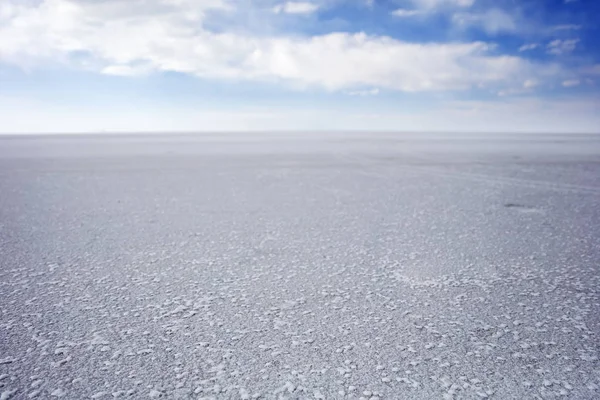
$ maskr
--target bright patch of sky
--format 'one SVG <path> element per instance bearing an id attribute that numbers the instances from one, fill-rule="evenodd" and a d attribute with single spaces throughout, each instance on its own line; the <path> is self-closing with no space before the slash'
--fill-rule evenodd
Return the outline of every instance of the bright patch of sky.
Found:
<path id="1" fill-rule="evenodd" d="M 532 0 L 346 0 L 274 1 L 188 0 L 3 0 L 0 4 L 0 132 L 171 130 L 318 129 L 573 131 L 600 131 L 600 43 L 600 7 L 596 1 Z"/>

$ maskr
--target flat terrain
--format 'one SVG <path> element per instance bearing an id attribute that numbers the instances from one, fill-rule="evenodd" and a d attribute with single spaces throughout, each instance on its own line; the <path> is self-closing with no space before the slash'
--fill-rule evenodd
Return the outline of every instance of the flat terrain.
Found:
<path id="1" fill-rule="evenodd" d="M 346 134 L 246 134 L 0 137 L 0 399 L 52 398 L 285 399 L 536 399 L 541 398 L 600 399 L 600 135 Z"/>

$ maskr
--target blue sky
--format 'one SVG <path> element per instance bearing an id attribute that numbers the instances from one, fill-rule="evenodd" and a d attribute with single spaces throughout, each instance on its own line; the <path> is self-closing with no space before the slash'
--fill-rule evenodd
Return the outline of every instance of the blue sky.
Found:
<path id="1" fill-rule="evenodd" d="M 190 131 L 237 130 L 326 130 L 481 131 L 600 132 L 600 3 L 592 0 L 313 0 L 309 1 L 149 0 L 1 0 L 0 11 L 0 132 Z"/>

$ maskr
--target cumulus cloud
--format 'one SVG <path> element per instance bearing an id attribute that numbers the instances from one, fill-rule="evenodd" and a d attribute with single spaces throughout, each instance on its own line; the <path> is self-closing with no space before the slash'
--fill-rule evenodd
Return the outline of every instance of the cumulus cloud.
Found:
<path id="1" fill-rule="evenodd" d="M 582 68 L 582 71 L 583 73 L 589 75 L 600 75 L 600 64 L 596 64 L 594 65 Z"/>
<path id="2" fill-rule="evenodd" d="M 142 66 L 118 65 L 108 65 L 110 66 L 103 67 L 100 72 L 103 74 L 108 75 L 123 76 L 127 76 L 131 77 L 141 75 L 149 72 L 148 69 Z"/>
<path id="3" fill-rule="evenodd" d="M 474 4 L 475 0 L 412 0 L 413 9 L 401 8 L 395 10 L 391 12 L 392 16 L 404 18 L 440 12 L 450 11 L 459 8 L 466 8 L 470 7 Z"/>
<path id="4" fill-rule="evenodd" d="M 416 7 L 424 9 L 434 9 L 444 7 L 454 7 L 467 8 L 472 6 L 475 2 L 475 0 L 412 0 L 412 2 Z"/>
<path id="5" fill-rule="evenodd" d="M 497 8 L 493 8 L 481 13 L 457 13 L 453 15 L 453 21 L 456 26 L 464 28 L 477 27 L 492 35 L 505 32 L 515 32 L 519 29 L 518 25 L 513 16 L 502 10 Z"/>
<path id="6" fill-rule="evenodd" d="M 536 87 L 539 86 L 539 82 L 537 80 L 533 79 L 527 79 L 523 84 L 523 88 L 526 89 L 531 89 Z"/>
<path id="7" fill-rule="evenodd" d="M 359 90 L 346 92 L 346 94 L 350 95 L 351 96 L 371 96 L 378 95 L 380 91 L 379 90 L 378 88 L 372 88 L 374 89 L 364 90 Z"/>
<path id="8" fill-rule="evenodd" d="M 503 97 L 517 95 L 530 94 L 536 87 L 540 86 L 540 82 L 536 79 L 527 79 L 522 83 L 521 87 L 513 87 L 505 89 L 498 91 L 498 96 Z"/>
<path id="9" fill-rule="evenodd" d="M 397 10 L 392 11 L 391 14 L 396 17 L 400 17 L 402 18 L 407 17 L 411 17 L 415 16 L 420 15 L 424 12 L 420 10 L 417 10 L 397 9 Z"/>
<path id="10" fill-rule="evenodd" d="M 525 44 L 523 45 L 519 48 L 519 52 L 521 52 L 533 50 L 539 47 L 540 45 L 537 43 L 533 43 L 529 44 Z"/>
<path id="11" fill-rule="evenodd" d="M 164 71 L 184 73 L 208 79 L 245 80 L 269 82 L 282 82 L 298 88 L 313 86 L 331 90 L 355 90 L 362 87 L 376 87 L 407 92 L 480 89 L 517 86 L 534 76 L 540 79 L 561 73 L 557 66 L 536 64 L 515 56 L 497 55 L 492 47 L 482 42 L 416 44 L 382 36 L 373 36 L 362 33 L 333 33 L 311 37 L 301 36 L 257 36 L 211 31 L 203 27 L 207 14 L 215 10 L 225 12 L 232 7 L 222 0 L 133 0 L 129 1 L 47 0 L 39 4 L 11 0 L 4 4 L 0 29 L 0 62 L 33 67 L 50 63 L 61 63 L 113 75 L 133 75 Z M 80 63 L 83 54 L 87 63 Z M 470 2 L 458 2 L 466 6 Z"/>
<path id="12" fill-rule="evenodd" d="M 557 25 L 551 28 L 555 31 L 564 31 L 577 30 L 581 30 L 582 28 L 582 26 L 581 25 L 573 24 L 565 24 L 561 25 Z"/>
<path id="13" fill-rule="evenodd" d="M 570 80 L 566 80 L 562 82 L 562 86 L 567 87 L 572 87 L 579 86 L 581 82 L 577 79 L 572 79 Z"/>
<path id="14" fill-rule="evenodd" d="M 578 39 L 567 39 L 565 40 L 557 39 L 550 42 L 547 46 L 547 53 L 555 55 L 560 55 L 572 52 L 575 50 L 580 40 Z"/>
<path id="15" fill-rule="evenodd" d="M 299 14 L 310 14 L 315 12 L 318 10 L 319 6 L 316 4 L 308 2 L 287 2 L 282 4 L 276 5 L 272 10 L 276 13 Z"/>
<path id="16" fill-rule="evenodd" d="M 374 37 L 363 34 L 335 33 L 306 39 L 294 39 L 286 38 L 270 39 L 261 43 L 244 62 L 244 71 L 249 71 L 254 77 L 277 78 L 309 85 L 319 85 L 333 90 L 359 86 L 375 86 L 411 92 L 438 90 L 459 90 L 473 87 L 506 83 L 524 74 L 533 73 L 532 65 L 521 59 L 509 56 L 493 56 L 488 54 L 489 46 L 480 42 L 464 44 L 417 44 L 402 42 L 386 37 Z"/>

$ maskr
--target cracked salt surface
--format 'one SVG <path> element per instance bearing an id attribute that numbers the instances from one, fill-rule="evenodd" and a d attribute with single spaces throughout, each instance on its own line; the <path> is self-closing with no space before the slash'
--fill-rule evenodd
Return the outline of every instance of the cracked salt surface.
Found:
<path id="1" fill-rule="evenodd" d="M 0 399 L 54 398 L 295 399 L 424 399 L 553 398 L 590 399 L 600 397 L 599 321 L 600 200 L 600 138 L 575 135 L 573 147 L 552 146 L 553 138 L 500 136 L 493 150 L 478 137 L 458 138 L 456 147 L 414 137 L 354 137 L 267 139 L 260 145 L 205 143 L 201 138 L 175 137 L 166 141 L 171 153 L 163 152 L 155 137 L 19 139 L 0 139 L 0 261 Z M 63 150 L 71 146 L 79 148 L 77 156 Z M 115 145 L 129 157 L 114 155 Z"/>

